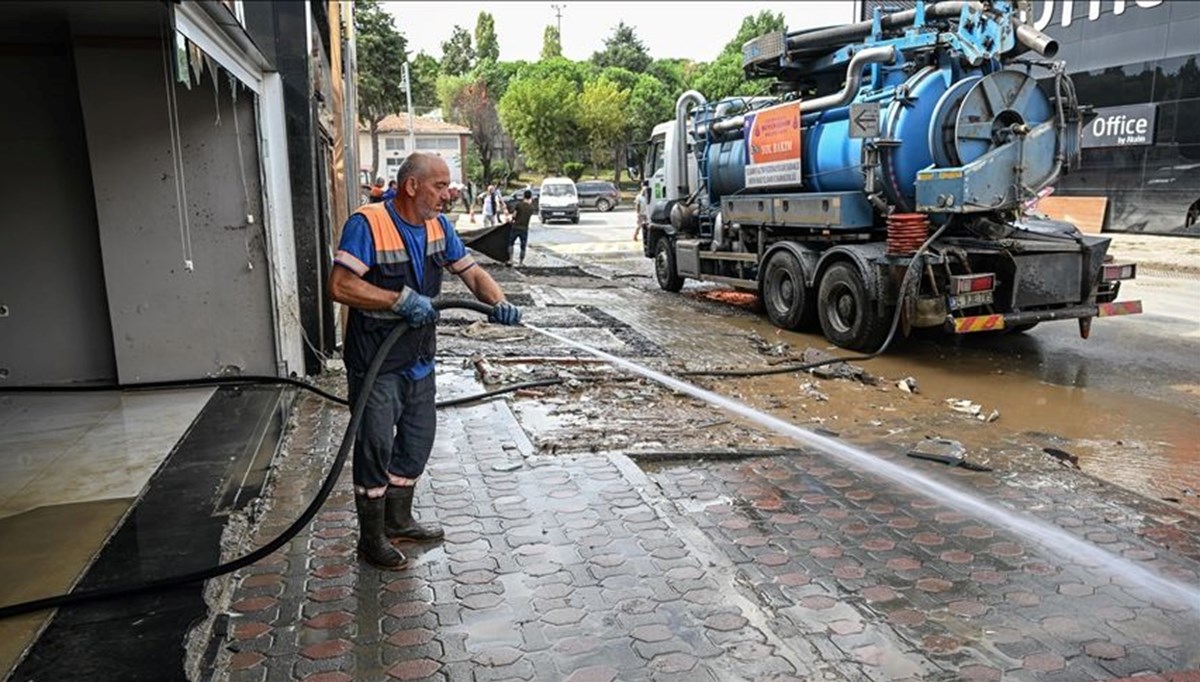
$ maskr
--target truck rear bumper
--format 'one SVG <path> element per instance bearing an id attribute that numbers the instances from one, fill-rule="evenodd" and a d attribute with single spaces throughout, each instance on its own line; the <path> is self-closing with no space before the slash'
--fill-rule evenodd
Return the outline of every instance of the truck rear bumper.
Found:
<path id="1" fill-rule="evenodd" d="M 1126 315 L 1143 313 L 1141 300 L 1086 305 L 1052 310 L 996 314 L 955 318 L 948 324 L 952 332 L 958 334 L 987 331 L 996 331 L 1011 327 L 1026 325 L 1045 321 Z"/>

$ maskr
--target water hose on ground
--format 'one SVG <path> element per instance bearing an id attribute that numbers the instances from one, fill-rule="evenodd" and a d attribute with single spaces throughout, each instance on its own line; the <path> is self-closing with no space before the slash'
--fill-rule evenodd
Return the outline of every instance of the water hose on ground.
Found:
<path id="1" fill-rule="evenodd" d="M 0 620 L 38 611 L 122 597 L 128 597 L 210 579 L 248 566 L 266 557 L 289 541 L 307 526 L 332 492 L 343 468 L 365 410 L 369 391 L 363 391 L 352 409 L 351 418 L 329 472 L 315 498 L 298 518 L 278 536 L 263 546 L 239 558 L 204 569 L 127 586 L 120 586 L 66 594 L 0 607 Z M 158 382 L 135 385 L 141 388 L 208 385 L 230 385 L 264 383 L 290 383 L 311 390 L 335 402 L 347 404 L 345 400 L 298 380 L 275 377 L 244 377 Z M 399 324 L 385 339 L 376 353 L 364 377 L 363 386 L 373 385 L 390 350 L 399 338 L 410 329 L 406 324 Z M 438 407 L 456 405 L 527 387 L 560 383 L 557 378 L 510 386 L 480 394 L 439 402 Z M 485 314 L 491 313 L 492 306 L 477 301 L 463 300 L 434 300 L 434 307 L 438 309 L 466 309 Z M 7 389 L 3 392 L 50 392 L 64 388 L 42 387 L 29 387 L 25 389 Z M 112 390 L 108 387 L 78 387 L 73 390 Z"/>

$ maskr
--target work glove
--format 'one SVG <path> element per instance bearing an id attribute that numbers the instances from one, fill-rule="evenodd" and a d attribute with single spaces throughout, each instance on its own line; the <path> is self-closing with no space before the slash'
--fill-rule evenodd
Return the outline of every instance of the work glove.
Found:
<path id="1" fill-rule="evenodd" d="M 433 308 L 431 299 L 418 293 L 407 286 L 402 289 L 398 298 L 392 306 L 392 311 L 401 316 L 409 326 L 415 328 L 436 322 L 439 313 Z"/>
<path id="2" fill-rule="evenodd" d="M 521 317 L 521 312 L 518 307 L 506 301 L 503 300 L 495 304 L 488 318 L 489 322 L 512 326 L 520 323 Z"/>

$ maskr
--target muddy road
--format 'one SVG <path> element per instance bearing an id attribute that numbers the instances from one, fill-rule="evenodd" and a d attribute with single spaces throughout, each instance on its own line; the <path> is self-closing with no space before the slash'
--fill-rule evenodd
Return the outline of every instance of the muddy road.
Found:
<path id="1" fill-rule="evenodd" d="M 1124 290 L 1122 298 L 1142 298 L 1148 314 L 1097 321 L 1090 340 L 1080 340 L 1075 323 L 1044 324 L 1023 335 L 911 338 L 884 356 L 852 367 L 755 377 L 694 377 L 692 382 L 802 426 L 829 432 L 853 443 L 905 452 L 933 438 L 959 442 L 964 461 L 1001 472 L 1054 473 L 1067 466 L 1193 514 L 1200 512 L 1200 322 L 1190 302 L 1200 294 L 1197 278 L 1144 275 Z M 690 282 L 679 295 L 659 291 L 632 235 L 633 212 L 619 210 L 605 214 L 585 212 L 579 225 L 533 225 L 527 269 L 491 268 L 517 302 L 527 307 L 529 321 L 592 346 L 671 373 L 719 369 L 764 369 L 840 351 L 818 336 L 779 331 L 757 312 L 755 297 L 713 285 Z M 618 372 L 529 331 L 495 331 L 452 318 L 451 341 L 442 351 L 463 356 L 461 369 L 497 383 L 547 377 L 562 377 L 564 385 L 522 392 L 513 407 L 540 453 L 618 450 L 644 459 L 680 457 L 724 458 L 794 446 L 695 401 Z"/>

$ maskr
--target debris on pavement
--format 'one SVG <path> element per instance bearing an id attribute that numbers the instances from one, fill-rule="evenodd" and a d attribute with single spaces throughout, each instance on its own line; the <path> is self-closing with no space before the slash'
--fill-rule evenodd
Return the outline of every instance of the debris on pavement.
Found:
<path id="1" fill-rule="evenodd" d="M 800 385 L 800 392 L 806 396 L 819 402 L 827 402 L 830 398 L 825 394 L 818 390 L 816 382 L 805 382 Z"/>
<path id="2" fill-rule="evenodd" d="M 919 393 L 917 382 L 914 377 L 909 376 L 899 381 L 896 385 L 903 392 L 913 394 Z"/>
<path id="3" fill-rule="evenodd" d="M 808 370 L 812 375 L 824 379 L 852 379 L 868 385 L 876 385 L 876 379 L 859 366 L 845 362 L 837 362 Z M 802 360 L 804 364 L 828 361 L 836 356 L 819 349 L 809 347 L 802 353 Z"/>
<path id="4" fill-rule="evenodd" d="M 982 410 L 982 406 L 969 400 L 961 399 L 949 398 L 945 400 L 951 410 L 973 416 L 978 416 Z"/>
<path id="5" fill-rule="evenodd" d="M 955 440 L 944 438 L 928 438 L 914 446 L 906 455 L 913 458 L 933 461 L 952 466 L 957 466 L 976 471 L 991 471 L 992 469 L 984 465 L 974 463 L 965 459 L 966 449 L 961 443 Z"/>
<path id="6" fill-rule="evenodd" d="M 1080 469 L 1078 462 L 1078 456 L 1057 448 L 1049 447 L 1044 447 L 1043 452 L 1056 460 L 1062 465 L 1069 468 Z"/>

